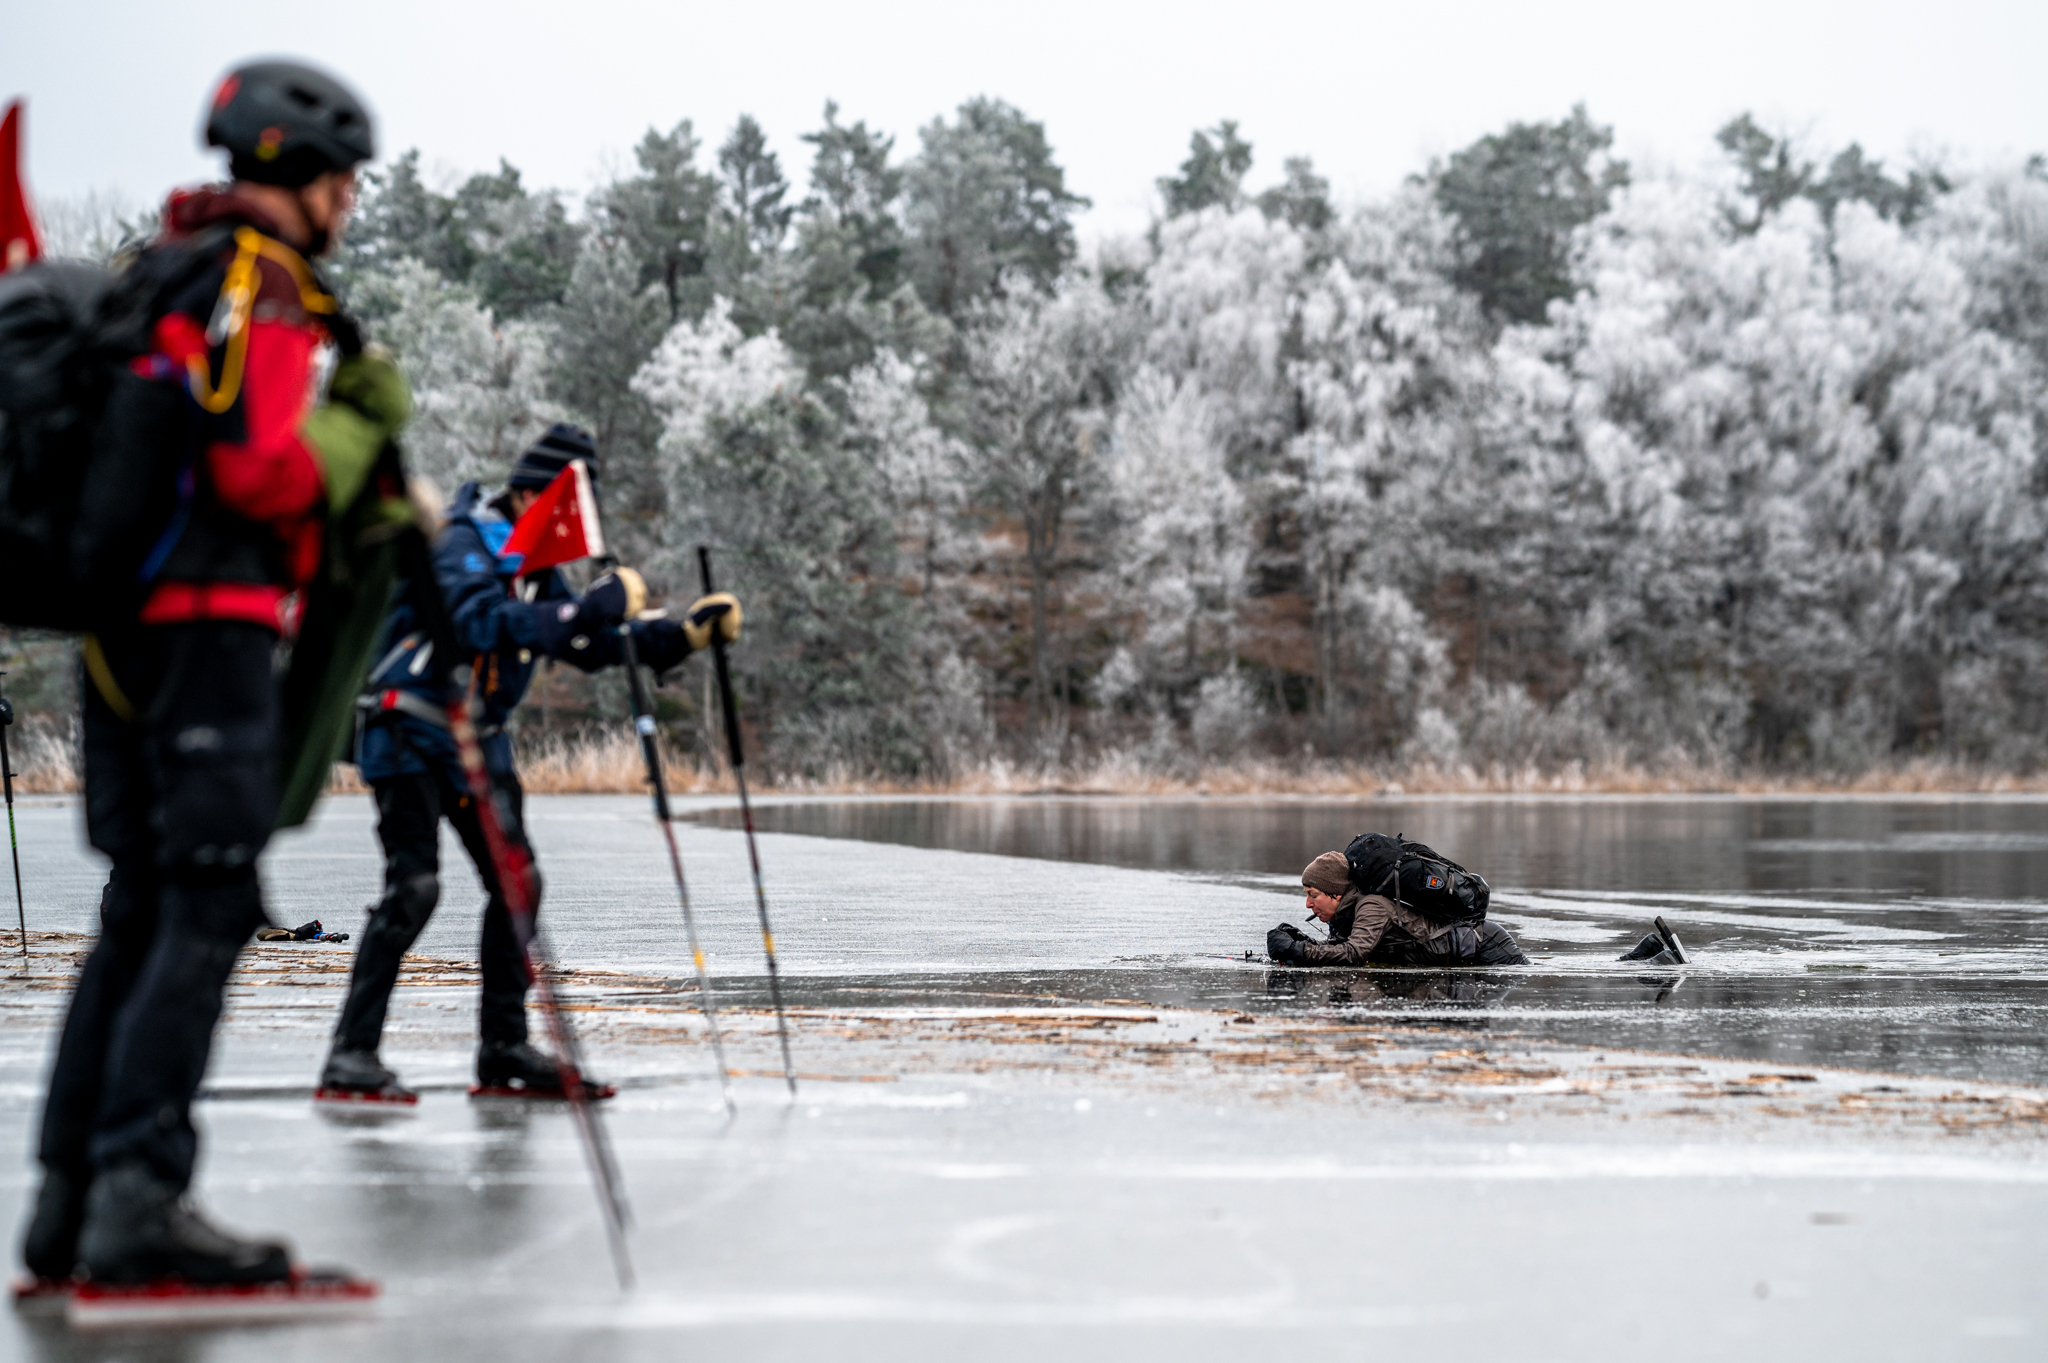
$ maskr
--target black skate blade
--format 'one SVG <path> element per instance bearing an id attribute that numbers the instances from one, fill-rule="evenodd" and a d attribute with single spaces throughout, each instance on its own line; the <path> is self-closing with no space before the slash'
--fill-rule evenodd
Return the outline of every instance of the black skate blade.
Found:
<path id="1" fill-rule="evenodd" d="M 419 1098 L 417 1092 L 397 1087 L 391 1087 L 377 1090 L 321 1087 L 315 1090 L 312 1100 L 317 1104 L 347 1107 L 406 1108 L 418 1106 Z"/>
<path id="2" fill-rule="evenodd" d="M 478 1084 L 468 1089 L 471 1099 L 518 1099 L 534 1101 L 567 1102 L 569 1094 L 563 1088 L 535 1088 Z M 584 1085 L 584 1096 L 587 1101 L 602 1101 L 616 1097 L 617 1090 L 615 1085 L 600 1083 Z"/>
<path id="3" fill-rule="evenodd" d="M 75 1279 L 59 1279 L 18 1277 L 12 1282 L 10 1292 L 14 1308 L 20 1314 L 27 1316 L 57 1316 L 63 1314 L 78 1283 Z"/>
<path id="4" fill-rule="evenodd" d="M 83 1283 L 71 1294 L 67 1315 L 73 1328 L 117 1328 L 129 1326 L 221 1324 L 357 1317 L 372 1310 L 381 1290 L 376 1282 L 331 1270 L 304 1271 L 285 1281 L 249 1284 L 194 1284 L 176 1279 L 133 1285 Z"/>
<path id="5" fill-rule="evenodd" d="M 1675 933 L 1659 915 L 1653 919 L 1653 924 L 1659 936 L 1663 938 L 1667 949 L 1679 964 L 1687 964 L 1687 957 Z"/>

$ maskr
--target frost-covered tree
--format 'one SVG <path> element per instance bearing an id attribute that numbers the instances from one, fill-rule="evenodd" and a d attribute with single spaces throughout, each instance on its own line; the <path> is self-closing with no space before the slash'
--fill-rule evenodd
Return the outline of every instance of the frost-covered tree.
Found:
<path id="1" fill-rule="evenodd" d="M 1540 346 L 1562 381 L 1537 400 L 1563 405 L 1568 436 L 1614 515 L 1597 603 L 1599 628 L 1578 640 L 1590 664 L 1614 663 L 1610 718 L 1643 757 L 1672 742 L 1701 755 L 1850 768 L 1942 743 L 1944 688 L 1983 689 L 1986 644 L 2020 640 L 1991 625 L 2001 608 L 2031 615 L 2032 565 L 2041 556 L 2041 368 L 2019 345 L 1974 321 L 1969 274 L 1942 233 L 1907 230 L 1858 201 L 1839 204 L 1831 228 L 1816 205 L 1795 198 L 1749 233 L 1729 235 L 1708 191 L 1694 184 L 1653 184 L 1632 191 L 1587 235 L 1581 267 L 1587 286 L 1546 331 L 1505 341 L 1511 351 Z M 2038 709 L 2023 662 L 2031 647 L 2014 654 L 2008 683 Z"/>
<path id="2" fill-rule="evenodd" d="M 667 301 L 670 322 L 699 315 L 710 303 L 711 291 L 704 277 L 714 246 L 714 210 L 718 189 L 716 181 L 694 165 L 699 145 L 690 120 L 682 120 L 667 135 L 650 128 L 634 151 L 639 174 L 616 180 L 593 195 L 591 213 L 628 246 L 640 264 L 643 282 L 659 284 Z"/>
<path id="3" fill-rule="evenodd" d="M 1053 706 L 1063 694 L 1055 658 L 1056 593 L 1067 562 L 1069 519 L 1077 504 L 1093 492 L 1102 478 L 1097 454 L 1126 359 L 1126 323 L 1121 312 L 1093 277 L 1075 273 L 1062 279 L 1048 298 L 1019 283 L 983 305 L 967 325 L 961 374 L 971 404 L 966 421 L 966 479 L 976 506 L 995 518 L 997 530 L 1014 523 L 1022 540 L 1021 566 L 1028 618 L 1030 723 L 1034 731 L 1057 738 L 1060 719 Z"/>
<path id="4" fill-rule="evenodd" d="M 1181 164 L 1177 175 L 1160 178 L 1157 182 L 1169 218 L 1214 207 L 1230 212 L 1240 208 L 1243 198 L 1242 183 L 1253 162 L 1253 146 L 1239 135 L 1237 122 L 1225 118 L 1214 129 L 1198 130 L 1191 135 L 1188 158 Z"/>
<path id="5" fill-rule="evenodd" d="M 910 268 L 921 297 L 938 314 L 953 320 L 1002 289 L 1005 278 L 1049 288 L 1075 256 L 1072 216 L 1090 201 L 1069 191 L 1042 125 L 1000 100 L 978 97 L 961 105 L 952 124 L 938 119 L 920 130 L 921 150 L 905 170 L 906 220 L 910 233 Z"/>
<path id="6" fill-rule="evenodd" d="M 552 314 L 552 340 L 548 378 L 550 394 L 594 434 L 599 454 L 599 489 L 611 536 L 630 559 L 640 562 L 655 545 L 668 504 L 655 450 L 660 423 L 646 397 L 634 390 L 631 382 L 664 335 L 668 320 L 667 301 L 659 284 L 642 282 L 642 266 L 623 239 L 594 232 L 584 242 L 560 306 Z"/>
<path id="7" fill-rule="evenodd" d="M 915 693 L 913 618 L 901 584 L 897 540 L 885 480 L 841 415 L 806 388 L 802 367 L 773 331 L 749 338 L 734 324 L 730 303 L 718 298 L 702 320 L 673 327 L 634 382 L 664 420 L 660 451 L 670 510 L 663 529 L 666 572 L 682 579 L 700 543 L 719 553 L 726 580 L 747 592 L 750 647 L 733 655 L 740 681 L 749 694 L 748 711 L 773 734 L 773 761 L 785 769 L 816 774 L 844 768 L 914 776 L 933 765 L 932 743 L 901 698 Z"/>
<path id="8" fill-rule="evenodd" d="M 374 336 L 394 350 L 413 387 L 415 414 L 403 437 L 414 468 L 446 488 L 466 479 L 501 480 L 517 453 L 552 422 L 567 415 L 547 394 L 548 339 L 544 328 L 533 322 L 500 322 L 467 289 L 452 285 L 418 260 L 402 260 L 386 272 L 362 280 L 358 285 L 366 312 L 377 318 Z"/>
<path id="9" fill-rule="evenodd" d="M 1212 674 L 1235 674 L 1236 632 L 1252 529 L 1243 493 L 1229 473 L 1212 411 L 1195 386 L 1146 367 L 1132 377 L 1118 403 L 1106 457 L 1110 526 L 1102 538 L 1117 610 L 1124 617 L 1119 644 L 1129 662 L 1119 669 L 1123 694 L 1139 700 L 1190 699 Z"/>
<path id="10" fill-rule="evenodd" d="M 1461 256 L 1456 281 L 1475 293 L 1492 313 L 1512 322 L 1540 322 L 1548 304 L 1570 292 L 1569 251 L 1573 232 L 1605 209 L 1614 190 L 1628 182 L 1628 166 L 1610 155 L 1612 127 L 1594 124 L 1581 104 L 1557 124 L 1515 122 L 1500 134 L 1489 134 L 1430 169 L 1437 203 L 1458 221 Z"/>
<path id="11" fill-rule="evenodd" d="M 787 770 L 942 777 L 998 755 L 1035 764 L 1086 755 L 1073 734 L 1174 772 L 1263 752 L 1520 769 L 1600 762 L 1849 772 L 1923 755 L 2035 771 L 2048 754 L 2048 178 L 2035 166 L 1960 176 L 1880 165 L 1857 146 L 1809 154 L 1745 116 L 1721 131 L 1729 167 L 1632 183 L 1585 111 L 1481 139 L 1389 196 L 1341 206 L 1305 158 L 1262 192 L 1247 190 L 1250 147 L 1229 123 L 1197 135 L 1155 228 L 1076 263 L 1071 193 L 1041 126 L 998 100 L 976 99 L 924 128 L 915 157 L 827 103 L 800 203 L 755 124 L 742 119 L 707 170 L 688 122 L 642 139 L 633 169 L 592 193 L 580 215 L 509 168 L 430 187 L 411 153 L 368 178 L 360 222 L 336 268 L 352 309 L 408 363 L 421 407 L 407 447 L 440 478 L 494 476 L 544 421 L 567 415 L 598 432 L 611 537 L 670 597 L 695 587 L 694 546 L 713 543 L 750 608 L 749 645 L 734 658 L 773 759 Z"/>
<path id="12" fill-rule="evenodd" d="M 805 137 L 815 148 L 810 193 L 800 208 L 778 329 L 815 379 L 842 378 L 890 351 L 900 358 L 946 351 L 949 330 L 927 310 L 905 273 L 906 238 L 901 224 L 903 171 L 889 163 L 892 141 L 857 122 L 849 127 L 839 123 L 837 106 L 827 103 L 824 128 Z"/>

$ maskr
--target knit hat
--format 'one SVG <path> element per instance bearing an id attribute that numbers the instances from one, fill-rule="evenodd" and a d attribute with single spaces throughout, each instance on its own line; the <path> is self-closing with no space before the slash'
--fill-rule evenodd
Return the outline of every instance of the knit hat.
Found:
<path id="1" fill-rule="evenodd" d="M 572 460 L 585 459 L 593 478 L 597 472 L 597 458 L 593 438 L 587 431 L 567 423 L 556 423 L 517 459 L 506 482 L 507 489 L 544 489 Z"/>
<path id="2" fill-rule="evenodd" d="M 1318 890 L 1333 897 L 1342 897 L 1351 887 L 1349 861 L 1343 853 L 1331 850 L 1315 858 L 1304 870 L 1301 877 L 1304 887 Z"/>

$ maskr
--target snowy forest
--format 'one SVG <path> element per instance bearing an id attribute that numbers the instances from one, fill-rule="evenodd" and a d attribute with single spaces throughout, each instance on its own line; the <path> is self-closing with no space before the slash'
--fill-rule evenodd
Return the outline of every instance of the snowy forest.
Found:
<path id="1" fill-rule="evenodd" d="M 579 202 L 500 169 L 435 187 L 412 151 L 374 171 L 334 274 L 368 329 L 400 355 L 419 396 L 407 452 L 440 485 L 496 476 L 546 422 L 572 419 L 597 433 L 607 536 L 675 607 L 697 594 L 694 546 L 709 543 L 748 617 L 735 665 L 763 763 L 780 779 L 940 784 L 999 769 L 1055 780 L 1107 770 L 1189 781 L 1208 771 L 1803 773 L 1840 780 L 1920 762 L 2024 777 L 2048 762 L 2048 168 L 1881 164 L 1858 147 L 1814 148 L 1739 117 L 1684 171 L 1632 168 L 1586 109 L 1480 138 L 1373 202 L 1341 203 L 1306 158 L 1254 178 L 1253 145 L 1233 122 L 1195 132 L 1144 235 L 1082 243 L 1074 219 L 1085 207 L 1040 123 L 997 99 L 973 99 L 902 147 L 828 104 L 802 167 L 786 167 L 746 117 L 713 144 L 686 122 L 640 140 L 630 169 Z M 616 731 L 622 682 L 555 672 L 528 713 L 528 740 Z M 661 707 L 679 750 L 705 752 L 706 694 L 692 670 Z"/>

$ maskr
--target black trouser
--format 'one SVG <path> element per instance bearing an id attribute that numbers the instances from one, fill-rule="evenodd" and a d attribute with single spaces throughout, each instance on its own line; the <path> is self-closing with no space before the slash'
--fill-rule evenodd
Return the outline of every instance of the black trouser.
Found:
<path id="1" fill-rule="evenodd" d="M 488 890 L 479 955 L 483 988 L 478 1027 L 483 1043 L 518 1043 L 528 1038 L 524 1002 L 529 983 L 522 950 L 471 797 L 438 771 L 431 775 L 403 775 L 373 783 L 379 815 L 378 834 L 386 856 L 385 890 L 364 931 L 335 1040 L 338 1049 L 377 1051 L 402 957 L 425 927 L 439 899 L 439 821 L 444 815 L 455 829 Z M 537 912 L 541 885 L 523 829 L 523 793 L 515 774 L 493 776 L 499 820 L 507 840 L 526 854 L 529 902 Z"/>
<path id="2" fill-rule="evenodd" d="M 1373 964 L 1412 967 L 1525 965 L 1530 963 L 1509 931 L 1497 923 L 1483 921 L 1471 924 L 1459 924 L 1427 941 L 1420 941 L 1402 929 L 1390 926 L 1370 958 Z"/>
<path id="3" fill-rule="evenodd" d="M 255 863 L 273 828 L 277 810 L 278 695 L 271 668 L 276 635 L 260 626 L 229 621 L 140 627 L 102 642 L 105 659 L 135 719 L 124 723 L 89 678 L 82 679 L 87 832 L 92 845 L 113 859 L 113 871 L 102 899 L 101 932 L 76 985 L 56 1054 L 40 1132 L 39 1158 L 46 1167 L 82 1177 L 123 1162 L 142 1161 L 180 1186 L 189 1182 L 198 1144 L 189 1108 L 206 1066 L 225 984 L 241 947 L 264 918 Z"/>

